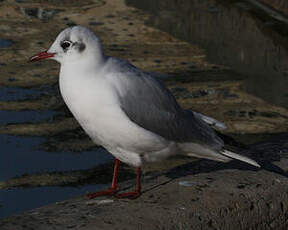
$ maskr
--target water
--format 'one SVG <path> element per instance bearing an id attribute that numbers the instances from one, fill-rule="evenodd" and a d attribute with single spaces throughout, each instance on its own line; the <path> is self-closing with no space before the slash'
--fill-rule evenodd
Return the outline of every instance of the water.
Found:
<path id="1" fill-rule="evenodd" d="M 31 88 L 24 88 L 12 86 L 2 87 L 0 89 L 0 100 L 3 101 L 23 101 L 28 99 L 30 100 L 37 99 L 42 96 L 53 95 L 55 95 L 55 87 L 53 86 L 46 86 Z"/>
<path id="2" fill-rule="evenodd" d="M 2 157 L 0 164 L 1 171 L 0 180 L 2 180 L 29 173 L 49 172 L 58 171 L 76 170 L 92 168 L 101 164 L 106 163 L 112 159 L 111 155 L 100 149 L 96 151 L 84 151 L 79 154 L 71 152 L 53 152 L 53 153 L 37 150 L 38 146 L 45 141 L 45 138 L 37 137 L 20 137 L 9 135 L 1 135 L 0 138 Z"/>
<path id="3" fill-rule="evenodd" d="M 26 210 L 29 210 L 41 206 L 46 205 L 71 198 L 91 192 L 93 192 L 106 186 L 107 185 L 103 185 L 97 184 L 99 185 L 90 185 L 78 187 L 46 187 L 32 188 L 18 189 L 4 190 L 0 191 L 0 218 L 14 214 L 20 213 Z"/>
<path id="4" fill-rule="evenodd" d="M 0 48 L 7 48 L 11 46 L 12 45 L 12 41 L 11 41 L 7 39 L 0 39 Z"/>
<path id="5" fill-rule="evenodd" d="M 14 123 L 12 124 L 19 123 L 27 122 L 31 123 L 35 123 L 40 121 L 52 119 L 53 117 L 54 116 L 62 114 L 61 112 L 52 111 L 48 110 L 38 111 L 33 110 L 21 111 L 6 111 L 0 110 L 0 125 L 9 124 Z"/>
<path id="6" fill-rule="evenodd" d="M 79 154 L 71 152 L 56 152 L 50 153 L 43 151 L 37 149 L 39 145 L 45 141 L 45 138 L 41 137 L 20 137 L 8 135 L 0 135 L 1 156 L 0 167 L 1 171 L 0 176 L 1 181 L 26 174 L 44 173 L 54 172 L 56 171 L 61 172 L 93 168 L 97 166 L 112 161 L 112 156 L 102 149 L 90 151 L 84 151 Z M 6 190 L 0 190 L 0 218 L 3 217 L 18 213 L 25 210 L 34 208 L 61 200 L 70 198 L 77 195 L 82 195 L 89 191 L 94 191 L 103 187 L 103 184 L 96 184 L 77 187 L 52 187 L 30 188 L 18 188 Z"/>
<path id="7" fill-rule="evenodd" d="M 287 91 L 288 79 L 288 55 L 287 51 L 288 45 L 288 19 L 280 15 L 269 12 L 265 13 L 262 8 L 256 5 L 247 3 L 248 1 L 203 0 L 199 1 L 195 0 L 191 1 L 156 1 L 152 0 L 142 1 L 138 1 L 126 0 L 127 4 L 147 11 L 152 14 L 147 23 L 171 34 L 176 37 L 189 42 L 193 44 L 197 44 L 204 48 L 210 62 L 225 65 L 242 74 L 246 81 L 244 86 L 247 91 L 268 101 L 277 105 L 288 107 L 288 95 Z M 274 1 L 274 7 L 288 11 L 288 2 L 285 0 Z"/>

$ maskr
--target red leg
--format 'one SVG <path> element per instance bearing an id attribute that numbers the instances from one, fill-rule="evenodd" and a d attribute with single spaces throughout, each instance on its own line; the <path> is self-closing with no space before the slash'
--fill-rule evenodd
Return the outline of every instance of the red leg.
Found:
<path id="1" fill-rule="evenodd" d="M 127 198 L 134 199 L 140 196 L 141 192 L 141 167 L 138 167 L 137 170 L 137 177 L 136 186 L 135 190 L 131 192 L 121 193 L 116 195 L 116 198 Z"/>
<path id="2" fill-rule="evenodd" d="M 98 192 L 90 193 L 87 195 L 89 199 L 92 199 L 99 196 L 114 195 L 118 189 L 117 180 L 119 165 L 119 160 L 115 158 L 114 170 L 113 175 L 112 183 L 111 187 L 107 190 L 102 191 Z"/>

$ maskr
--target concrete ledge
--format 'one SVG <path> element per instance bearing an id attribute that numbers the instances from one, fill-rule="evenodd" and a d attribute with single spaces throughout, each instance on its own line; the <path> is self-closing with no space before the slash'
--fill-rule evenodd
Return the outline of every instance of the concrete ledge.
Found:
<path id="1" fill-rule="evenodd" d="M 32 230 L 69 229 L 85 230 L 92 229 L 190 229 L 287 229 L 288 187 L 288 177 L 283 169 L 287 168 L 288 162 L 283 153 L 281 153 L 282 158 L 280 162 L 274 163 L 267 161 L 263 163 L 264 169 L 259 170 L 236 161 L 226 164 L 203 160 L 197 160 L 174 168 L 159 176 L 145 176 L 143 185 L 144 189 L 143 195 L 135 200 L 119 200 L 107 197 L 99 199 L 89 200 L 84 196 L 43 207 L 1 220 L 0 225 L 1 230 L 21 230 L 28 229 Z M 134 181 L 129 181 L 122 184 L 122 188 L 128 185 L 130 190 Z"/>

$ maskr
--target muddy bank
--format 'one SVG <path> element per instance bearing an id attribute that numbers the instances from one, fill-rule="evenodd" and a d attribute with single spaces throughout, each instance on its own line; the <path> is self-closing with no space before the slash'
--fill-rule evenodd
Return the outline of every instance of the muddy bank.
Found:
<path id="1" fill-rule="evenodd" d="M 148 24 L 171 34 L 177 38 L 198 45 L 205 50 L 206 57 L 209 62 L 229 67 L 238 72 L 243 74 L 246 79 L 241 83 L 244 89 L 250 93 L 264 99 L 265 101 L 285 107 L 287 107 L 287 91 L 285 87 L 288 83 L 286 73 L 286 65 L 288 58 L 287 52 L 288 42 L 287 38 L 288 24 L 288 20 L 287 16 L 276 10 L 274 7 L 287 6 L 286 0 L 272 1 L 268 1 L 269 5 L 264 5 L 258 1 L 254 0 L 219 0 L 189 1 L 179 4 L 178 1 L 131 1 L 127 0 L 129 5 L 142 9 L 150 13 Z"/>
<path id="2" fill-rule="evenodd" d="M 287 1 L 283 0 L 259 0 L 260 3 L 265 3 L 266 5 L 267 6 L 273 8 L 286 15 L 288 15 L 288 5 Z"/>
<path id="3" fill-rule="evenodd" d="M 278 48 L 279 38 L 275 31 L 266 38 L 263 34 L 261 25 L 251 17 L 242 17 L 237 6 L 228 10 L 215 0 L 208 0 L 202 3 L 186 3 L 178 6 L 173 0 L 170 5 L 157 3 L 153 4 L 148 1 L 135 3 L 136 6 L 144 8 L 151 5 L 157 16 L 152 18 L 150 13 L 125 5 L 126 1 L 114 0 L 105 1 L 101 0 L 64 2 L 60 4 L 55 1 L 44 2 L 35 0 L 31 1 L 1 1 L 0 19 L 4 24 L 0 26 L 1 38 L 13 41 L 10 46 L 1 49 L 0 70 L 0 76 L 1 92 L 8 92 L 0 99 L 0 109 L 17 111 L 30 110 L 53 110 L 64 111 L 65 117 L 52 117 L 49 122 L 45 120 L 32 124 L 26 123 L 10 124 L 0 127 L 0 134 L 21 135 L 49 135 L 78 129 L 78 125 L 70 119 L 71 115 L 65 107 L 57 86 L 59 65 L 52 61 L 41 62 L 34 64 L 26 64 L 27 59 L 32 55 L 49 47 L 58 33 L 65 27 L 77 24 L 84 25 L 95 31 L 102 41 L 106 54 L 127 59 L 137 66 L 147 71 L 152 71 L 172 76 L 172 80 L 164 80 L 176 96 L 183 107 L 201 112 L 227 122 L 228 126 L 227 133 L 278 133 L 287 131 L 288 109 L 266 102 L 270 101 L 280 105 L 285 104 L 287 99 L 285 87 L 287 79 L 286 75 L 279 77 L 277 82 L 262 76 L 279 68 L 279 75 L 286 71 L 287 58 L 283 51 Z M 250 66 L 244 70 L 252 70 L 257 73 L 260 78 L 249 77 L 249 83 L 247 87 L 247 76 L 236 73 L 231 67 L 241 70 L 243 66 Z M 180 38 L 186 40 L 194 39 L 191 44 L 178 39 L 161 30 L 167 31 Z M 235 41 L 228 38 L 231 33 L 237 36 L 239 46 L 235 46 Z M 261 95 L 265 100 L 246 92 L 246 88 L 257 95 Z M 7 100 L 8 93 L 17 95 Z M 217 36 L 210 33 L 217 28 Z M 191 17 L 188 9 L 195 12 Z M 267 86 L 278 90 L 269 90 Z M 176 21 L 178 26 L 171 26 Z M 216 23 L 223 24 L 223 29 Z M 204 23 L 206 30 L 201 29 Z M 33 96 L 38 89 L 37 97 Z M 226 61 L 219 63 L 224 57 Z M 256 44 L 251 49 L 251 43 Z M 131 1 L 126 2 L 133 5 Z"/>

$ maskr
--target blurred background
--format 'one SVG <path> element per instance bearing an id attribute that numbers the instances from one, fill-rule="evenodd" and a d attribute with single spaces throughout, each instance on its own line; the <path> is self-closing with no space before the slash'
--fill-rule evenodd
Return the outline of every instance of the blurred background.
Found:
<path id="1" fill-rule="evenodd" d="M 27 63 L 29 57 L 41 51 L 48 49 L 60 31 L 68 26 L 83 25 L 93 30 L 102 41 L 106 54 L 126 59 L 144 70 L 167 74 L 168 78 L 163 79 L 183 107 L 206 114 L 226 123 L 228 128 L 222 132 L 247 146 L 257 143 L 277 141 L 287 144 L 288 130 L 288 53 L 288 1 L 281 0 L 127 0 L 0 0 L 0 155 L 0 218 L 40 206 L 97 190 L 110 185 L 113 160 L 111 155 L 100 147 L 94 145 L 79 126 L 63 103 L 58 87 L 59 64 L 52 61 L 33 63 Z M 122 164 L 120 180 L 124 181 L 133 177 L 134 171 Z M 188 159 L 177 159 L 168 163 L 164 162 L 166 168 L 182 163 Z M 161 166 L 146 168 L 146 173 L 161 171 Z"/>

